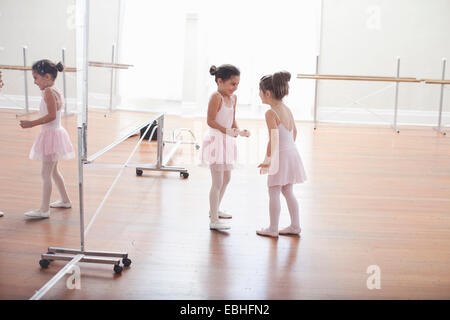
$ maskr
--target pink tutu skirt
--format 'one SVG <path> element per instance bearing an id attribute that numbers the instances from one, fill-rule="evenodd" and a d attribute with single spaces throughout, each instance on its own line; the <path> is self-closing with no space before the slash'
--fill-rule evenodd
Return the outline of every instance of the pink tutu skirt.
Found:
<path id="1" fill-rule="evenodd" d="M 202 150 L 200 156 L 200 165 L 204 167 L 209 166 L 211 169 L 219 171 L 225 171 L 232 170 L 237 161 L 237 147 L 235 138 L 228 135 L 224 134 L 217 130 L 213 130 L 204 138 L 202 146 Z"/>
<path id="2" fill-rule="evenodd" d="M 292 184 L 303 183 L 307 179 L 303 164 L 300 156 L 296 148 L 292 148 L 285 150 L 280 150 L 277 156 L 273 157 L 271 163 L 269 171 L 268 180 L 268 185 L 269 187 L 278 185 L 283 186 L 288 184 Z"/>
<path id="3" fill-rule="evenodd" d="M 43 128 L 41 132 L 36 139 L 33 145 L 29 155 L 30 159 L 34 160 L 45 161 L 50 161 L 52 162 L 62 160 L 67 160 L 71 159 L 75 157 L 75 153 L 68 134 L 66 130 L 62 127 L 54 127 L 52 128 Z"/>

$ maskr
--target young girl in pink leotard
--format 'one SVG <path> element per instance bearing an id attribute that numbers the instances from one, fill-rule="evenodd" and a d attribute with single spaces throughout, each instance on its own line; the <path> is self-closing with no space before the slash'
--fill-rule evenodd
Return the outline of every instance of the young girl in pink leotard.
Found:
<path id="1" fill-rule="evenodd" d="M 289 91 L 288 83 L 291 77 L 290 73 L 286 72 L 278 72 L 274 74 L 265 76 L 260 80 L 260 96 L 263 103 L 270 105 L 271 109 L 266 112 L 265 117 L 269 133 L 269 140 L 265 160 L 257 167 L 261 168 L 261 173 L 268 173 L 270 227 L 255 231 L 259 235 L 276 237 L 280 234 L 283 235 L 290 234 L 299 235 L 301 231 L 299 223 L 298 204 L 293 191 L 293 184 L 305 182 L 306 176 L 302 161 L 295 144 L 297 133 L 294 119 L 290 110 L 282 101 L 283 97 L 287 95 Z M 291 220 L 291 225 L 278 231 L 278 226 L 280 211 L 280 193 L 282 193 L 287 202 Z"/>
<path id="2" fill-rule="evenodd" d="M 231 171 L 237 160 L 237 150 L 235 138 L 239 135 L 248 137 L 250 134 L 248 130 L 239 130 L 235 120 L 236 96 L 234 93 L 237 89 L 240 78 L 240 71 L 234 66 L 227 64 L 218 67 L 212 66 L 209 73 L 214 76 L 217 84 L 217 91 L 211 95 L 208 107 L 207 123 L 210 128 L 210 132 L 205 138 L 203 142 L 201 157 L 202 164 L 210 167 L 212 183 L 209 195 L 210 209 L 210 229 L 223 230 L 231 227 L 218 219 L 228 219 L 232 217 L 231 215 L 219 210 L 220 204 L 231 177 Z"/>
<path id="3" fill-rule="evenodd" d="M 33 64 L 32 69 L 32 74 L 35 80 L 35 84 L 39 87 L 42 92 L 42 98 L 40 106 L 40 118 L 32 121 L 24 120 L 20 121 L 21 128 L 29 128 L 40 125 L 42 126 L 42 130 L 36 139 L 29 154 L 30 159 L 41 161 L 42 165 L 41 175 L 43 182 L 41 208 L 24 213 L 27 216 L 33 218 L 48 218 L 50 215 L 50 207 L 59 208 L 71 208 L 71 203 L 66 190 L 63 178 L 57 167 L 58 161 L 74 158 L 75 153 L 68 134 L 66 130 L 61 125 L 61 113 L 64 108 L 64 98 L 62 93 L 59 89 L 55 87 L 55 81 L 58 72 L 63 71 L 64 67 L 61 63 L 55 64 L 48 60 L 40 60 Z M 56 185 L 61 196 L 61 200 L 50 204 L 50 199 L 52 188 L 52 178 Z"/>

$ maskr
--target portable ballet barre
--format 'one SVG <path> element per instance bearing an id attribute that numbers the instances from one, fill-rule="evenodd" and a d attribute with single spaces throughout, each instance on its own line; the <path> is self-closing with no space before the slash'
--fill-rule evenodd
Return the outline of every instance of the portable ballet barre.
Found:
<path id="1" fill-rule="evenodd" d="M 92 226 L 125 168 L 136 168 L 137 175 L 142 175 L 142 170 L 146 170 L 178 172 L 186 179 L 189 175 L 187 169 L 179 167 L 174 167 L 166 165 L 175 152 L 178 147 L 182 142 L 180 140 L 176 141 L 163 141 L 164 123 L 164 114 L 160 114 L 151 120 L 143 123 L 135 127 L 125 135 L 115 141 L 86 159 L 86 151 L 85 137 L 86 135 L 86 126 L 78 128 L 78 149 L 80 153 L 79 166 L 79 172 L 80 212 L 80 221 L 81 249 L 72 249 L 56 247 L 49 247 L 47 254 L 42 254 L 39 263 L 42 268 L 48 268 L 50 262 L 56 260 L 69 261 L 68 264 L 33 296 L 32 299 L 38 299 L 44 295 L 53 285 L 67 273 L 71 266 L 79 262 L 110 264 L 114 264 L 113 271 L 118 274 L 122 272 L 123 268 L 120 264 L 121 258 L 124 266 L 128 266 L 132 263 L 126 252 L 89 251 L 85 250 L 85 239 Z M 84 208 L 83 185 L 83 168 L 120 168 L 121 170 L 116 177 L 86 228 L 84 226 Z M 93 163 L 96 159 L 145 127 L 148 126 L 125 163 L 121 164 Z M 153 127 L 150 136 L 153 136 L 156 129 L 158 139 L 157 144 L 157 165 L 131 164 L 129 162 L 151 127 L 150 124 L 156 121 L 157 125 Z M 163 150 L 164 142 L 172 142 L 176 144 L 171 150 L 168 158 L 163 163 Z"/>
<path id="2" fill-rule="evenodd" d="M 400 132 L 397 127 L 398 99 L 399 83 L 403 82 L 408 83 L 418 83 L 423 82 L 427 84 L 440 84 L 441 86 L 439 108 L 439 113 L 438 126 L 433 128 L 445 135 L 447 134 L 442 129 L 442 114 L 443 104 L 444 86 L 450 84 L 450 80 L 445 80 L 445 75 L 446 59 L 443 57 L 442 72 L 442 79 L 419 79 L 411 77 L 400 77 L 400 57 L 397 57 L 396 77 L 384 76 L 369 76 L 347 75 L 339 75 L 319 74 L 319 56 L 316 56 L 316 74 L 298 74 L 297 79 L 310 79 L 315 80 L 314 111 L 314 131 L 317 127 L 318 95 L 318 80 L 336 80 L 361 81 L 395 82 L 394 117 L 392 128 L 398 133 Z M 377 94 L 386 88 L 384 88 L 376 92 Z M 365 97 L 373 95 L 371 94 Z"/>
<path id="3" fill-rule="evenodd" d="M 47 254 L 42 254 L 39 263 L 42 268 L 48 268 L 51 261 L 58 260 L 69 261 L 63 269 L 59 272 L 36 293 L 32 298 L 40 298 L 52 288 L 76 263 L 81 261 L 91 263 L 114 264 L 114 273 L 121 273 L 123 268 L 120 264 L 121 259 L 125 267 L 130 265 L 131 261 L 126 252 L 89 251 L 85 250 L 85 236 L 88 230 L 85 231 L 84 222 L 84 190 L 83 175 L 84 167 L 87 157 L 87 145 L 86 140 L 87 136 L 88 104 L 88 52 L 89 0 L 76 0 L 77 31 L 77 75 L 77 103 L 79 110 L 77 122 L 78 142 L 78 166 L 80 225 L 80 249 L 69 249 L 65 248 L 49 247 Z M 123 173 L 125 166 L 123 166 L 102 202 L 89 226 L 90 227 L 93 221 L 103 205 L 121 174 Z M 143 139 L 145 135 L 143 135 L 138 142 L 125 164 L 126 165 L 134 154 Z M 150 126 L 147 127 L 146 133 L 150 130 Z"/>
<path id="4" fill-rule="evenodd" d="M 85 167 L 106 168 L 119 168 L 123 165 L 100 163 L 92 163 L 100 156 L 118 144 L 129 138 L 132 135 L 138 132 L 146 126 L 156 121 L 158 123 L 153 128 L 150 137 L 154 134 L 155 130 L 157 130 L 157 157 L 156 164 L 153 165 L 149 164 L 139 164 L 127 163 L 124 167 L 131 168 L 136 168 L 136 175 L 141 176 L 144 170 L 160 171 L 165 172 L 178 172 L 186 179 L 189 175 L 187 169 L 181 167 L 167 166 L 167 164 L 175 153 L 178 147 L 182 144 L 195 144 L 197 149 L 199 149 L 199 145 L 195 141 L 191 142 L 186 142 L 178 140 L 179 134 L 175 137 L 172 135 L 172 140 L 163 140 L 164 126 L 164 114 L 161 114 L 149 122 L 145 122 L 137 126 L 132 130 L 115 141 L 89 157 L 85 161 Z M 166 143 L 172 143 L 176 144 L 172 148 L 169 154 L 163 162 L 163 149 Z M 183 128 L 175 130 L 189 131 L 194 139 L 196 139 L 191 130 Z"/>

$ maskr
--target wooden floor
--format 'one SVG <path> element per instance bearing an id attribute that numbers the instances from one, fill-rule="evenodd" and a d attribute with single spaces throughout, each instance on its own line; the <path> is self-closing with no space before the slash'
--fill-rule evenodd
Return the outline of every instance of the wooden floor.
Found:
<path id="1" fill-rule="evenodd" d="M 147 171 L 139 178 L 133 169 L 126 169 L 86 239 L 88 250 L 127 251 L 134 263 L 120 275 L 114 275 L 111 266 L 81 263 L 81 290 L 67 290 L 64 277 L 43 299 L 450 299 L 450 139 L 424 127 L 401 128 L 401 134 L 396 134 L 389 128 L 321 124 L 315 132 L 310 123 L 298 123 L 298 146 L 306 167 L 308 182 L 294 187 L 300 206 L 301 238 L 284 236 L 275 239 L 256 236 L 255 230 L 268 224 L 268 199 L 265 176 L 260 176 L 256 167 L 264 149 L 265 125 L 262 121 L 239 121 L 240 126 L 249 128 L 254 134 L 250 140 L 239 139 L 239 147 L 245 161 L 234 173 L 222 206 L 234 215 L 230 232 L 211 232 L 208 227 L 208 195 L 210 184 L 209 171 L 197 166 L 198 151 L 191 145 L 181 146 L 170 164 L 188 167 L 191 176 L 184 180 L 175 173 L 154 173 Z M 59 164 L 74 205 L 70 210 L 52 209 L 50 219 L 32 221 L 25 219 L 23 212 L 39 207 L 41 192 L 40 163 L 28 159 L 28 153 L 40 128 L 22 130 L 13 110 L 0 110 L 0 209 L 6 213 L 0 220 L 0 299 L 28 299 L 63 266 L 64 262 L 53 262 L 48 269 L 40 269 L 38 261 L 48 246 L 79 248 L 78 176 L 76 159 Z M 118 111 L 107 117 L 98 111 L 89 113 L 88 153 L 92 154 L 113 141 L 130 127 L 152 115 Z M 86 221 L 90 220 L 119 169 L 90 169 L 85 170 Z M 124 163 L 137 140 L 134 136 L 107 153 L 98 162 Z M 195 129 L 197 134 L 205 129 L 204 119 L 185 119 L 167 115 L 166 129 L 181 127 Z M 151 163 L 155 161 L 155 143 L 140 146 L 132 162 Z M 381 271 L 381 289 L 369 290 L 366 285 L 369 265 L 378 265 Z M 76 116 L 69 116 L 62 121 L 76 146 Z M 287 208 L 283 202 L 280 227 L 290 223 Z M 55 186 L 52 200 L 59 198 Z"/>

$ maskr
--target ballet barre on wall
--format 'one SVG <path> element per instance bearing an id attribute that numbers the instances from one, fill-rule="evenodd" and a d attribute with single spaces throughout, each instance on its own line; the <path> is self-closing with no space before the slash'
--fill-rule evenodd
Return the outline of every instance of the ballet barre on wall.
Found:
<path id="1" fill-rule="evenodd" d="M 319 74 L 319 55 L 316 58 L 316 74 L 298 74 L 297 79 L 311 79 L 315 80 L 314 114 L 314 129 L 316 129 L 318 120 L 317 117 L 318 103 L 318 80 L 335 80 L 358 81 L 368 81 L 391 82 L 395 83 L 394 117 L 394 120 L 391 126 L 398 134 L 400 132 L 397 127 L 398 99 L 399 83 L 403 82 L 408 83 L 414 83 L 437 84 L 441 85 L 439 108 L 438 126 L 433 128 L 446 136 L 446 132 L 442 129 L 442 115 L 444 92 L 444 86 L 450 84 L 450 80 L 445 80 L 446 59 L 442 58 L 442 74 L 441 79 L 424 79 L 409 77 L 400 77 L 400 57 L 397 57 L 396 77 L 388 76 L 369 76 L 347 75 L 335 75 Z M 384 90 L 384 89 L 375 92 L 378 93 Z"/>
<path id="2" fill-rule="evenodd" d="M 127 69 L 134 66 L 129 64 L 120 64 L 115 62 L 115 44 L 112 45 L 112 58 L 110 63 L 104 62 L 93 61 L 89 61 L 88 64 L 90 67 L 111 68 L 110 83 L 109 106 L 109 113 L 113 113 L 113 94 L 114 88 L 115 70 L 120 69 Z M 27 48 L 28 47 L 24 46 L 22 51 L 23 55 L 23 65 L 0 65 L 0 70 L 9 70 L 24 71 L 24 89 L 25 101 L 24 112 L 16 115 L 17 117 L 25 115 L 31 113 L 29 110 L 29 98 L 28 89 L 27 72 L 32 70 L 32 66 L 27 66 Z M 73 67 L 65 67 L 64 69 L 62 73 L 63 83 L 63 92 L 65 101 L 67 101 L 66 73 L 70 73 L 77 72 L 77 69 Z M 65 66 L 66 56 L 66 50 L 64 47 L 62 50 L 62 62 L 64 66 Z M 64 109 L 64 115 L 67 116 L 68 115 L 67 102 Z"/>

